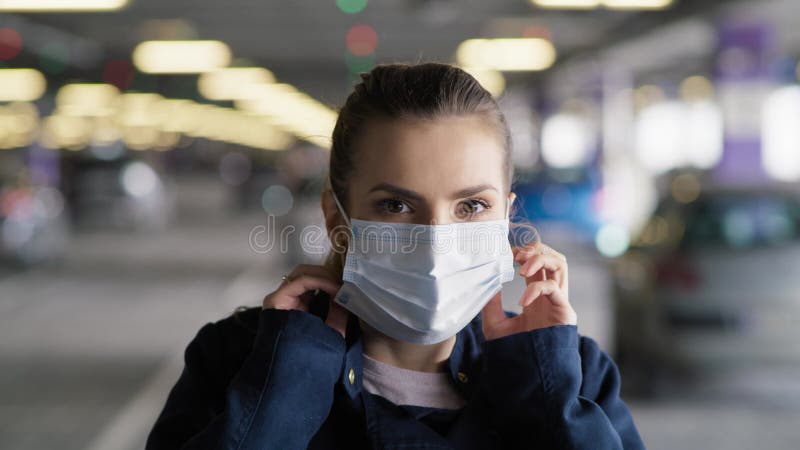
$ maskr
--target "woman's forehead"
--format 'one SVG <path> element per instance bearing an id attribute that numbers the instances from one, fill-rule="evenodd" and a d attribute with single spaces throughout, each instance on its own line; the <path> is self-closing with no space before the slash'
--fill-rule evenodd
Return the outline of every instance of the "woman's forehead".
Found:
<path id="1" fill-rule="evenodd" d="M 355 172 L 352 182 L 363 188 L 382 182 L 419 189 L 429 186 L 449 190 L 461 189 L 467 185 L 490 184 L 500 190 L 504 179 L 504 151 L 497 136 L 476 117 L 449 117 L 426 122 L 390 121 L 375 122 L 364 134 L 359 142 Z"/>

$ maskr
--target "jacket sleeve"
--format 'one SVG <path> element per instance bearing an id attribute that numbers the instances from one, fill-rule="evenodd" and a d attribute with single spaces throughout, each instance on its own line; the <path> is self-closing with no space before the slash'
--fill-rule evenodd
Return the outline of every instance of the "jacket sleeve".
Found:
<path id="1" fill-rule="evenodd" d="M 627 406 L 619 397 L 620 377 L 616 365 L 590 338 L 579 336 L 575 325 L 560 325 L 516 334 L 483 342 L 484 365 L 480 388 L 490 406 L 493 425 L 503 439 L 514 449 L 536 448 L 605 450 L 610 449 L 644 449 L 644 445 L 636 429 Z"/>
<path id="2" fill-rule="evenodd" d="M 146 449 L 304 449 L 327 417 L 332 405 L 334 387 L 343 367 L 345 345 L 344 338 L 314 315 L 299 311 L 265 309 L 260 312 L 258 328 L 252 349 L 239 370 L 227 386 L 219 383 L 217 373 L 223 369 L 224 347 L 220 329 L 211 322 L 202 327 L 185 351 L 185 366 L 148 438 Z"/>

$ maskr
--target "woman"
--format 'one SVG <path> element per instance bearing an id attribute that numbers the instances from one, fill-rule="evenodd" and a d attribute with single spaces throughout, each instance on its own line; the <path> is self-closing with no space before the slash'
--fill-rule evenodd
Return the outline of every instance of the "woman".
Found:
<path id="1" fill-rule="evenodd" d="M 244 449 L 410 449 L 414 448 L 501 449 L 644 449 L 627 407 L 619 397 L 620 378 L 615 364 L 591 339 L 577 335 L 577 317 L 569 302 L 567 264 L 565 256 L 537 241 L 512 250 L 508 243 L 508 213 L 513 201 L 509 130 L 495 100 L 466 72 L 445 64 L 427 63 L 415 65 L 382 65 L 365 74 L 340 111 L 333 133 L 328 188 L 322 193 L 321 204 L 333 249 L 323 266 L 299 265 L 259 307 L 241 309 L 231 317 L 203 326 L 185 351 L 185 368 L 148 438 L 148 449 L 207 448 Z M 519 302 L 524 309 L 517 316 L 502 311 L 500 286 L 514 276 L 513 261 L 528 285 Z M 489 242 L 466 252 L 454 247 Z"/>

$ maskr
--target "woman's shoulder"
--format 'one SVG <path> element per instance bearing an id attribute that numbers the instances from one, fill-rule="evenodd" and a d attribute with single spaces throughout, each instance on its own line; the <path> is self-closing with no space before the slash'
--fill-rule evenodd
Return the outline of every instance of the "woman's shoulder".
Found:
<path id="1" fill-rule="evenodd" d="M 610 355 L 592 338 L 588 336 L 579 334 L 579 351 L 584 371 L 606 371 L 611 369 L 616 370 L 616 365 Z"/>
<path id="2" fill-rule="evenodd" d="M 186 364 L 202 365 L 205 370 L 218 376 L 220 382 L 226 384 L 237 372 L 251 350 L 257 333 L 260 314 L 263 308 L 259 306 L 240 306 L 226 316 L 217 320 L 208 322 L 202 326 L 187 347 L 185 352 Z"/>
<path id="3" fill-rule="evenodd" d="M 581 395 L 595 400 L 604 399 L 616 399 L 619 395 L 621 384 L 621 377 L 617 366 L 613 359 L 595 340 L 588 336 L 580 335 L 579 340 L 579 349 L 583 379 L 581 387 Z"/>
<path id="4" fill-rule="evenodd" d="M 239 306 L 226 316 L 216 320 L 208 322 L 200 328 L 195 339 L 207 340 L 212 339 L 220 340 L 227 344 L 232 344 L 237 345 L 251 341 L 255 336 L 257 332 L 260 312 L 264 309 L 260 306 Z"/>

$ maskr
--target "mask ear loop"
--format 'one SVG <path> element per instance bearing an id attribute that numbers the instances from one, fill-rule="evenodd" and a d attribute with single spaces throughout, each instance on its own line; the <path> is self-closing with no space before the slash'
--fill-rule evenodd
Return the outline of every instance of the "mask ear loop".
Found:
<path id="1" fill-rule="evenodd" d="M 349 218 L 345 212 L 343 207 L 340 202 L 332 187 L 329 176 L 326 180 L 326 184 L 332 195 L 338 209 L 348 227 L 351 227 L 351 223 Z"/>
<path id="2" fill-rule="evenodd" d="M 345 212 L 343 207 L 340 202 L 332 187 L 332 184 L 328 175 L 325 179 L 325 184 L 327 188 L 330 192 L 340 213 L 352 234 L 352 228 L 350 220 Z M 336 242 L 335 245 L 339 245 Z M 344 266 L 344 261 L 342 263 Z M 348 320 L 349 325 L 350 320 Z"/>

